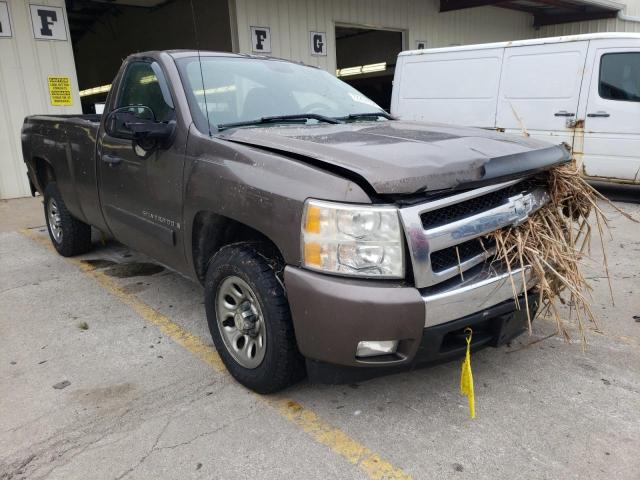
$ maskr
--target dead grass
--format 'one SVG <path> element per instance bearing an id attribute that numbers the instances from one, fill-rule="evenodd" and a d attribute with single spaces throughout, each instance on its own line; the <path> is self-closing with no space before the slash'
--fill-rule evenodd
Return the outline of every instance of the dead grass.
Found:
<path id="1" fill-rule="evenodd" d="M 551 316 L 557 325 L 557 333 L 567 341 L 571 340 L 568 325 L 573 324 L 577 327 L 582 343 L 586 344 L 585 329 L 589 323 L 598 330 L 597 319 L 590 305 L 592 289 L 585 277 L 582 268 L 589 257 L 592 238 L 595 234 L 603 249 L 603 270 L 608 280 L 612 303 L 613 297 L 603 236 L 608 229 L 607 219 L 598 204 L 598 199 L 607 203 L 630 220 L 635 221 L 631 216 L 619 209 L 587 183 L 581 176 L 575 162 L 552 168 L 541 180 L 549 185 L 550 201 L 521 225 L 500 230 L 489 235 L 496 241 L 496 261 L 505 264 L 510 272 L 526 265 L 530 265 L 537 283 L 536 289 L 540 306 L 538 316 Z M 557 307 L 557 301 L 570 307 L 568 316 L 562 316 Z M 525 295 L 529 328 L 531 333 L 531 323 L 528 300 Z M 516 292 L 514 273 L 511 278 L 515 296 Z M 521 282 L 525 281 L 524 270 L 522 274 Z"/>

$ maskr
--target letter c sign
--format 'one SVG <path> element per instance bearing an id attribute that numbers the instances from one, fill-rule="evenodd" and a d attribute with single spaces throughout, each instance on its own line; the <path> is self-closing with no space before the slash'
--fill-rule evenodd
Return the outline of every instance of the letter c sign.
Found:
<path id="1" fill-rule="evenodd" d="M 39 40 L 56 40 L 67 41 L 67 34 L 63 8 L 59 7 L 35 5 L 29 4 L 30 9 L 33 33 L 35 38 Z"/>
<path id="2" fill-rule="evenodd" d="M 326 32 L 313 32 L 313 30 L 310 34 L 310 54 L 316 56 L 326 56 L 327 54 Z"/>

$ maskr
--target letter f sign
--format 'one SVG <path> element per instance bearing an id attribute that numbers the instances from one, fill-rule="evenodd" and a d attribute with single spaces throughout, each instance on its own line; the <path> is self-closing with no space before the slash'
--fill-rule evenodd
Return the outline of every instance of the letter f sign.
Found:
<path id="1" fill-rule="evenodd" d="M 252 50 L 253 52 L 262 53 L 271 53 L 271 33 L 269 27 L 257 27 L 251 26 Z"/>
<path id="2" fill-rule="evenodd" d="M 50 28 L 57 20 L 57 14 L 55 11 L 38 9 L 37 12 L 40 18 L 41 22 L 40 34 L 44 36 L 53 36 L 53 32 Z"/>
<path id="3" fill-rule="evenodd" d="M 256 41 L 256 45 L 255 46 L 256 50 L 262 50 L 264 49 L 263 42 L 266 38 L 268 33 L 264 30 L 255 30 Z"/>

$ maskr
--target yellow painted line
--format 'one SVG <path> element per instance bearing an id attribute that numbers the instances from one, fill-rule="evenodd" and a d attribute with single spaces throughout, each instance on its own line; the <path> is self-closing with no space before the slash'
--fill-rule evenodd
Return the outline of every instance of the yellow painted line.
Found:
<path id="1" fill-rule="evenodd" d="M 377 454 L 353 439 L 341 430 L 328 424 L 319 418 L 314 412 L 291 400 L 282 399 L 278 400 L 267 398 L 267 402 L 277 407 L 281 415 L 299 427 L 316 441 L 326 446 L 352 464 L 356 465 L 366 473 L 368 478 L 377 480 L 386 479 L 411 479 L 411 476 L 382 458 Z"/>
<path id="2" fill-rule="evenodd" d="M 226 371 L 223 363 L 214 348 L 205 344 L 197 337 L 173 322 L 167 317 L 124 290 L 112 277 L 86 263 L 74 258 L 67 257 L 66 259 L 91 277 L 102 287 L 134 310 L 139 316 L 158 327 L 162 332 L 219 372 Z M 37 242 L 56 253 L 47 236 L 40 235 L 32 230 L 23 229 L 20 233 Z"/>
<path id="3" fill-rule="evenodd" d="M 277 396 L 261 396 L 256 394 L 257 398 L 271 406 L 284 418 L 298 427 L 318 443 L 324 445 L 350 463 L 359 467 L 372 480 L 408 480 L 412 477 L 360 443 L 350 437 L 344 432 L 322 420 L 315 412 L 304 407 L 295 401 Z M 141 317 L 156 326 L 164 334 L 219 372 L 227 371 L 215 348 L 206 344 L 199 338 L 175 323 L 168 317 L 141 301 L 134 295 L 125 291 L 113 278 L 92 266 L 74 258 L 66 258 L 93 279 L 103 288 L 131 308 Z M 19 233 L 55 252 L 47 236 L 41 235 L 32 230 L 22 229 Z"/>

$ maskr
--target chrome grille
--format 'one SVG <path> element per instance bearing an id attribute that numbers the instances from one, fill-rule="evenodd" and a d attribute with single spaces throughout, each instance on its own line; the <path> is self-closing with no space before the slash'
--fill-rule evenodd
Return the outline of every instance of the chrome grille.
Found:
<path id="1" fill-rule="evenodd" d="M 458 255 L 461 263 L 472 259 L 487 252 L 493 253 L 495 246 L 495 240 L 488 238 L 478 238 L 464 242 L 460 244 L 431 253 L 431 265 L 432 269 L 436 274 L 451 268 L 457 268 L 458 264 Z"/>
<path id="2" fill-rule="evenodd" d="M 438 227 L 470 216 L 475 214 L 489 210 L 507 202 L 509 198 L 520 193 L 528 192 L 536 187 L 538 182 L 534 179 L 528 179 L 502 189 L 478 196 L 456 204 L 450 205 L 446 208 L 442 208 L 425 212 L 421 215 L 422 225 L 425 230 Z"/>
<path id="3" fill-rule="evenodd" d="M 419 288 L 432 286 L 451 278 L 485 261 L 495 253 L 494 246 L 487 242 L 482 246 L 479 240 L 495 230 L 520 223 L 548 201 L 547 192 L 530 179 L 507 182 L 480 188 L 410 207 L 400 209 L 400 215 L 404 228 L 412 262 L 416 286 Z M 456 246 L 460 255 L 459 263 Z"/>

